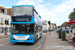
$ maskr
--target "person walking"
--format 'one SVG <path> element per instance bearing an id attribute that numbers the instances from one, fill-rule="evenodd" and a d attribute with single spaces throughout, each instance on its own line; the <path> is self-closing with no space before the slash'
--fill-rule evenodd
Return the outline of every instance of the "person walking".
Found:
<path id="1" fill-rule="evenodd" d="M 72 34 L 72 41 L 74 44 L 75 36 L 75 32 L 73 36 Z"/>

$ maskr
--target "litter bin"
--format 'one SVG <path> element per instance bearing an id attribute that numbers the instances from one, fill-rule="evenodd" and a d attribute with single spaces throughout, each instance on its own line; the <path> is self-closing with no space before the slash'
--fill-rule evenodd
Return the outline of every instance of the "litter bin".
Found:
<path id="1" fill-rule="evenodd" d="M 61 39 L 62 41 L 66 41 L 65 34 L 65 30 L 62 30 L 61 33 Z"/>
<path id="2" fill-rule="evenodd" d="M 58 32 L 58 38 L 61 39 L 61 28 Z"/>

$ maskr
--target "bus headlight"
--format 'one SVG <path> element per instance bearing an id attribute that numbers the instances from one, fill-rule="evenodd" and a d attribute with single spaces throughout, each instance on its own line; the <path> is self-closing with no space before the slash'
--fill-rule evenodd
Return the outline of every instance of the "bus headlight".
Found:
<path id="1" fill-rule="evenodd" d="M 26 39 L 29 40 L 33 40 L 31 39 Z"/>
<path id="2" fill-rule="evenodd" d="M 13 40 L 16 40 L 12 38 L 10 38 Z"/>

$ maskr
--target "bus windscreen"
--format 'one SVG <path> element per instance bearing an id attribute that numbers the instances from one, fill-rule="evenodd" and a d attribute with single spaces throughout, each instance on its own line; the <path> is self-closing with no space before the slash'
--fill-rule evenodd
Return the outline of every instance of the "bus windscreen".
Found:
<path id="1" fill-rule="evenodd" d="M 10 33 L 15 34 L 33 34 L 34 30 L 34 24 L 15 24 L 11 25 L 12 29 L 11 28 L 12 32 Z"/>

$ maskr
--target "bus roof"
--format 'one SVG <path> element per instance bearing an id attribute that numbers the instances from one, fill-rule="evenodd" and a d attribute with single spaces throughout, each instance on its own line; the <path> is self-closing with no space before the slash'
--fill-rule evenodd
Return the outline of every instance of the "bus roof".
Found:
<path id="1" fill-rule="evenodd" d="M 25 6 L 30 6 L 35 7 L 32 5 L 13 5 L 15 6 L 11 6 L 14 7 Z"/>

